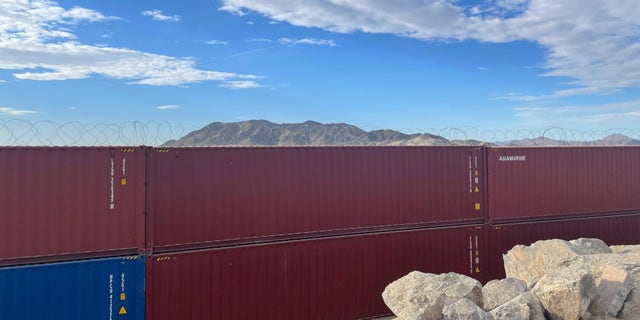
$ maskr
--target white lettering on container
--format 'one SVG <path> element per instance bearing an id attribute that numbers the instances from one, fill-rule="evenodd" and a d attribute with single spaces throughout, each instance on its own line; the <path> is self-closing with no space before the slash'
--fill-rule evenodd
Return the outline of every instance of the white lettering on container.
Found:
<path id="1" fill-rule="evenodd" d="M 115 169 L 113 156 L 110 161 L 111 168 L 110 169 L 110 208 L 111 210 L 115 209 L 115 204 L 114 187 L 114 183 Z"/>
<path id="2" fill-rule="evenodd" d="M 507 156 L 503 155 L 498 158 L 498 161 L 526 161 L 526 156 L 522 155 L 516 156 Z"/>

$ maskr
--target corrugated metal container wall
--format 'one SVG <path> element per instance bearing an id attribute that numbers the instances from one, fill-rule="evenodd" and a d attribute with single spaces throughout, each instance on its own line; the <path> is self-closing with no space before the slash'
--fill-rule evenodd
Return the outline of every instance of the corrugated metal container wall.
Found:
<path id="1" fill-rule="evenodd" d="M 513 148 L 488 148 L 489 198 L 489 220 L 545 219 L 551 217 L 606 214 L 618 212 L 640 212 L 640 147 L 573 147 L 525 148 L 515 147 Z"/>
<path id="2" fill-rule="evenodd" d="M 316 234 L 339 234 L 441 223 L 456 224 L 482 221 L 483 148 L 476 147 L 277 147 L 235 148 L 186 148 L 154 149 L 149 160 L 150 179 L 149 204 L 153 248 L 157 251 L 167 251 L 171 249 L 207 247 L 226 242 L 246 243 L 265 238 L 298 238 Z"/>
<path id="3" fill-rule="evenodd" d="M 92 148 L 18 148 L 0 148 L 0 217 L 0 265 L 18 264 L 66 259 L 73 257 L 91 257 L 136 254 L 144 249 L 145 227 L 144 213 L 145 153 L 143 148 L 122 148 L 118 147 Z"/>
<path id="4" fill-rule="evenodd" d="M 48 320 L 53 319 L 76 320 L 101 319 L 106 320 L 120 319 L 145 320 L 144 294 L 145 258 L 134 256 L 121 258 L 112 258 L 0 268 L 0 319 L 13 320 Z"/>
<path id="5" fill-rule="evenodd" d="M 487 280 L 504 278 L 505 274 L 503 264 L 502 255 L 517 244 L 528 245 L 539 240 L 556 239 L 572 240 L 579 238 L 599 238 L 609 245 L 630 244 L 640 244 L 640 215 L 623 215 L 619 216 L 564 220 L 508 224 L 499 226 L 485 227 L 488 233 L 486 237 L 486 248 L 484 257 L 488 267 L 486 272 Z"/>
<path id="6" fill-rule="evenodd" d="M 481 264 L 482 226 L 394 232 L 283 242 L 277 243 L 205 250 L 152 256 L 147 260 L 147 315 L 153 320 L 196 319 L 313 319 L 350 320 L 390 313 L 380 295 L 389 283 L 414 270 L 433 273 L 456 272 L 480 278 Z"/>

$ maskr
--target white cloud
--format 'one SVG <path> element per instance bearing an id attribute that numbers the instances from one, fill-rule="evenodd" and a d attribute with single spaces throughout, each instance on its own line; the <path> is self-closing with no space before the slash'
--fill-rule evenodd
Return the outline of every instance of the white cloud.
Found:
<path id="1" fill-rule="evenodd" d="M 4 107 L 0 107 L 0 114 L 11 115 L 16 116 L 20 116 L 39 113 L 39 111 L 27 110 L 23 110 L 12 108 Z"/>
<path id="2" fill-rule="evenodd" d="M 226 81 L 221 84 L 220 83 L 220 87 L 223 87 L 231 89 L 245 89 L 263 87 L 263 86 L 259 84 L 254 81 L 247 80 L 245 81 Z"/>
<path id="3" fill-rule="evenodd" d="M 166 15 L 160 10 L 155 9 L 153 10 L 147 10 L 142 12 L 142 15 L 151 17 L 153 20 L 160 21 L 175 22 L 179 22 L 181 21 L 181 17 L 177 15 L 170 16 Z"/>
<path id="4" fill-rule="evenodd" d="M 231 5 L 224 5 L 218 9 L 220 10 L 218 11 L 226 11 L 233 14 L 238 16 L 242 16 L 246 15 L 246 13 L 238 7 Z"/>
<path id="5" fill-rule="evenodd" d="M 160 105 L 162 106 L 157 106 L 156 109 L 161 110 L 173 110 L 181 108 L 181 106 L 179 105 Z"/>
<path id="6" fill-rule="evenodd" d="M 514 116 L 520 119 L 529 126 L 558 126 L 562 127 L 573 126 L 578 126 L 583 127 L 596 125 L 600 127 L 635 127 L 640 119 L 640 100 L 594 105 L 554 106 L 531 106 L 514 108 Z"/>
<path id="7" fill-rule="evenodd" d="M 252 39 L 247 39 L 246 42 L 263 42 L 270 43 L 275 42 L 271 39 L 263 38 L 250 38 Z"/>
<path id="8" fill-rule="evenodd" d="M 8 81 L 4 80 L 0 80 L 0 83 L 5 83 Z"/>
<path id="9" fill-rule="evenodd" d="M 210 40 L 206 41 L 206 44 L 215 45 L 221 45 L 225 46 L 229 44 L 228 43 L 227 41 L 217 40 Z"/>
<path id="10" fill-rule="evenodd" d="M 337 44 L 332 40 L 307 38 L 301 39 L 281 38 L 277 40 L 279 41 L 278 42 L 284 45 L 297 45 L 299 44 L 316 45 L 333 47 Z"/>
<path id="11" fill-rule="evenodd" d="M 14 70 L 13 76 L 19 79 L 47 81 L 56 80 L 83 79 L 96 75 L 125 80 L 130 83 L 150 85 L 178 85 L 206 81 L 237 81 L 258 79 L 255 75 L 197 69 L 194 59 L 172 57 L 127 49 L 90 45 L 79 43 L 72 32 L 80 21 L 91 22 L 113 19 L 91 10 L 77 7 L 67 10 L 48 0 L 17 1 L 7 0 L 0 0 L 0 69 Z"/>
<path id="12" fill-rule="evenodd" d="M 562 0 L 500 0 L 485 2 L 481 5 L 465 6 L 461 1 L 419 0 L 386 1 L 382 0 L 361 1 L 357 0 L 306 0 L 302 1 L 276 0 L 223 0 L 222 10 L 233 12 L 254 11 L 274 21 L 286 22 L 294 26 L 313 27 L 341 33 L 359 32 L 396 34 L 400 36 L 432 41 L 454 41 L 475 40 L 485 42 L 507 42 L 521 40 L 534 42 L 545 48 L 547 53 L 542 76 L 566 77 L 572 79 L 566 89 L 538 96 L 526 96 L 521 100 L 554 99 L 575 95 L 602 94 L 623 88 L 640 87 L 640 0 Z"/>

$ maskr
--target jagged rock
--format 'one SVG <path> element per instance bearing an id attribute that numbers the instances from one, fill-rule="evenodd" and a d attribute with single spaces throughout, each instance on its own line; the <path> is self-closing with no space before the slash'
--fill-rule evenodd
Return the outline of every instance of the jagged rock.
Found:
<path id="1" fill-rule="evenodd" d="M 605 242 L 599 239 L 593 238 L 579 238 L 568 242 L 574 246 L 574 252 L 581 255 L 599 254 L 604 253 L 614 253 Z"/>
<path id="2" fill-rule="evenodd" d="M 414 271 L 388 285 L 383 292 L 383 299 L 387 305 L 395 315 L 402 319 L 440 319 L 442 316 L 442 311 L 445 306 L 452 304 L 463 298 L 469 299 L 476 305 L 482 306 L 483 303 L 481 283 L 476 280 L 466 276 L 454 273 L 439 274 L 439 275 Z"/>
<path id="3" fill-rule="evenodd" d="M 640 254 L 640 245 L 613 245 L 615 246 L 610 246 L 610 250 L 611 249 L 613 253 L 618 253 L 622 254 L 631 253 L 636 253 Z"/>
<path id="4" fill-rule="evenodd" d="M 442 311 L 444 307 L 445 297 L 444 292 L 431 290 L 432 282 L 436 275 L 413 271 L 407 275 L 393 282 L 386 287 L 382 295 L 385 303 L 393 313 L 401 319 L 412 320 L 438 320 L 442 319 Z"/>
<path id="5" fill-rule="evenodd" d="M 640 319 L 640 266 L 632 269 L 629 273 L 629 280 L 631 284 L 632 288 L 625 301 L 622 309 L 618 315 L 618 318 L 623 319 Z"/>
<path id="6" fill-rule="evenodd" d="M 548 313 L 552 320 L 579 320 L 587 310 L 593 298 L 597 292 L 596 285 L 593 277 L 587 270 L 574 270 L 566 268 L 562 268 L 552 271 L 541 277 L 532 290 Z"/>
<path id="7" fill-rule="evenodd" d="M 526 320 L 545 320 L 544 310 L 541 304 L 533 294 L 529 292 L 526 292 L 519 295 L 515 298 L 500 306 L 491 311 L 490 313 L 494 320 L 511 320 L 515 319 Z"/>
<path id="8" fill-rule="evenodd" d="M 455 302 L 446 306 L 443 311 L 443 320 L 485 320 L 490 319 L 485 311 L 470 300 L 465 298 L 461 298 Z"/>
<path id="9" fill-rule="evenodd" d="M 489 311 L 506 303 L 527 290 L 527 284 L 522 280 L 511 278 L 505 278 L 505 279 L 489 281 L 482 289 L 483 302 L 483 308 Z"/>
<path id="10" fill-rule="evenodd" d="M 588 311 L 587 310 L 583 316 L 582 316 L 581 320 L 619 320 L 620 318 L 610 316 L 606 315 L 594 315 Z"/>
<path id="11" fill-rule="evenodd" d="M 530 288 L 537 282 L 537 280 L 547 272 L 557 268 L 581 261 L 578 257 L 586 255 L 602 254 L 602 251 L 606 251 L 601 245 L 607 246 L 597 239 L 577 239 L 572 243 L 568 241 L 557 239 L 538 241 L 529 246 L 518 245 L 514 247 L 503 256 L 505 272 L 507 277 L 511 277 L 525 281 Z"/>
<path id="12" fill-rule="evenodd" d="M 451 272 L 449 273 L 437 275 L 433 284 L 432 289 L 437 291 L 444 292 L 446 298 L 445 305 L 453 303 L 462 298 L 468 299 L 478 306 L 483 307 L 482 286 L 480 282 L 467 276 Z"/>
<path id="13" fill-rule="evenodd" d="M 620 312 L 631 289 L 631 281 L 628 270 L 622 269 L 616 266 L 607 266 L 604 270 L 597 284 L 597 294 L 593 299 L 589 307 L 589 312 L 595 316 L 609 316 L 614 317 Z"/>

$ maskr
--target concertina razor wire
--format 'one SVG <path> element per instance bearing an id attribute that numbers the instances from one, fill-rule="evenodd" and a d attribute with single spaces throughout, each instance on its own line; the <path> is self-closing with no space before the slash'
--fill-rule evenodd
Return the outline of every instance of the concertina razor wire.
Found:
<path id="1" fill-rule="evenodd" d="M 170 140 L 175 140 L 201 128 L 194 126 L 189 126 L 166 122 L 150 121 L 131 121 L 116 123 L 87 123 L 75 121 L 62 123 L 51 121 L 33 121 L 21 119 L 0 119 L 0 146 L 135 146 L 139 145 L 160 146 Z M 608 145 L 612 142 L 603 138 L 618 134 L 640 141 L 640 128 L 634 128 L 586 131 L 554 127 L 533 130 L 513 129 L 481 129 L 473 127 L 450 127 L 438 129 L 429 129 L 401 128 L 396 130 L 405 133 L 427 133 L 443 137 L 449 140 L 466 141 L 479 141 L 491 144 L 508 145 L 510 141 L 523 140 L 530 140 L 527 145 L 536 145 L 536 141 L 548 145 L 550 140 L 556 141 L 551 145 L 562 145 L 577 141 L 586 142 L 581 145 Z"/>

